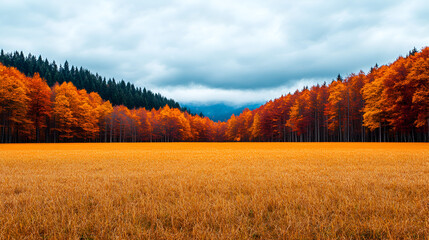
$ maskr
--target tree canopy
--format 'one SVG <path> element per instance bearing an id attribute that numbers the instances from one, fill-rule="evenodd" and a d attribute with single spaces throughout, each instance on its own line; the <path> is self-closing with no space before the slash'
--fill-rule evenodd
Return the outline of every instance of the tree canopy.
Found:
<path id="1" fill-rule="evenodd" d="M 79 82 L 68 69 L 68 63 L 54 73 L 69 75 L 68 81 L 55 82 L 51 87 L 39 72 L 30 75 L 22 73 L 16 68 L 0 64 L 0 128 L 1 142 L 70 142 L 74 141 L 125 142 L 156 141 L 314 141 L 402 141 L 406 142 L 429 141 L 429 46 L 418 52 L 412 52 L 406 57 L 400 57 L 391 64 L 373 67 L 368 73 L 360 72 L 343 78 L 339 76 L 329 84 L 318 85 L 304 88 L 272 100 L 252 111 L 245 109 L 239 116 L 234 115 L 226 122 L 215 122 L 204 116 L 190 114 L 177 106 L 165 104 L 161 107 L 144 107 L 114 104 L 93 89 L 79 88 L 73 82 Z M 132 85 L 120 82 L 120 87 L 135 89 Z"/>

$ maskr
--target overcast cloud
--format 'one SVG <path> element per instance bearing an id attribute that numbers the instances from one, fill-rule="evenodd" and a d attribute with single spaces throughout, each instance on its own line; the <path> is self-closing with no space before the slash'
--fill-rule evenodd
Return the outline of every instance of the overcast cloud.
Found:
<path id="1" fill-rule="evenodd" d="M 340 0 L 314 1 L 255 0 L 237 1 L 229 0 L 197 1 L 189 0 L 167 1 L 104 1 L 66 1 L 44 0 L 34 1 L 2 0 L 0 11 L 0 47 L 7 52 L 18 50 L 37 55 L 62 63 L 67 59 L 71 65 L 84 67 L 103 76 L 126 80 L 161 93 L 182 103 L 198 102 L 202 103 L 221 102 L 232 104 L 244 104 L 252 102 L 263 102 L 304 86 L 331 80 L 339 73 L 345 75 L 362 70 L 366 71 L 376 63 L 383 64 L 391 62 L 399 55 L 404 55 L 414 47 L 419 49 L 429 44 L 429 5 L 426 0 L 393 1 L 344 1 Z"/>

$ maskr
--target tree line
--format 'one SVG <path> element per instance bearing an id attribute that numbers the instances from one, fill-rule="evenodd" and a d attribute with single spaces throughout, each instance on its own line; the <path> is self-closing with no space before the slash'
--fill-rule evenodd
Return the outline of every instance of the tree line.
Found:
<path id="1" fill-rule="evenodd" d="M 158 109 L 168 105 L 172 108 L 178 108 L 184 111 L 188 111 L 188 109 L 180 107 L 179 103 L 165 97 L 158 93 L 154 93 L 146 88 L 137 88 L 132 84 L 123 80 L 117 82 L 114 78 L 108 79 L 92 73 L 88 70 L 81 67 L 69 66 L 68 60 L 63 64 L 58 66 L 54 60 L 52 63 L 45 59 L 29 54 L 26 57 L 23 52 L 5 53 L 2 49 L 0 52 L 0 63 L 6 66 L 11 66 L 16 68 L 27 76 L 32 76 L 37 73 L 46 80 L 47 84 L 52 87 L 56 83 L 71 82 L 79 89 L 85 89 L 89 92 L 97 92 L 103 99 L 108 100 L 114 105 L 124 105 L 131 109 L 134 108 L 144 107 L 148 109 Z"/>
<path id="2" fill-rule="evenodd" d="M 317 85 L 310 88 L 305 88 L 292 94 L 288 94 L 265 104 L 254 111 L 245 111 L 237 117 L 233 115 L 228 122 L 227 139 L 231 141 L 294 141 L 304 142 L 337 141 L 341 142 L 360 141 L 377 141 L 382 142 L 391 141 L 402 142 L 429 141 L 429 46 L 419 52 L 415 49 L 409 52 L 407 57 L 399 57 L 394 63 L 379 67 L 375 66 L 366 74 L 362 71 L 356 74 L 352 74 L 343 80 L 340 76 L 329 84 Z"/>
<path id="3" fill-rule="evenodd" d="M 71 82 L 55 83 L 51 88 L 47 83 L 37 72 L 32 77 L 28 77 L 13 67 L 6 67 L 0 63 L 0 142 L 4 143 L 21 142 L 125 142 L 148 141 L 223 141 L 223 134 L 226 123 L 216 124 L 206 117 L 190 114 L 177 108 L 171 108 L 167 105 L 158 109 L 135 108 L 131 109 L 123 105 L 112 106 L 109 100 L 104 101 L 97 92 L 88 92 L 84 89 L 79 89 Z"/>
<path id="4" fill-rule="evenodd" d="M 271 101 L 252 111 L 246 109 L 239 116 L 232 115 L 227 122 L 215 122 L 206 117 L 190 114 L 182 109 L 171 107 L 167 104 L 163 107 L 147 109 L 143 107 L 130 108 L 124 105 L 112 105 L 109 100 L 105 101 L 98 93 L 77 88 L 72 82 L 55 83 L 52 87 L 37 72 L 30 78 L 13 67 L 0 66 L 0 120 L 1 142 L 121 142 L 160 141 L 164 142 L 181 141 L 265 141 L 316 142 L 337 141 L 341 142 L 360 141 L 401 141 L 406 142 L 429 141 L 429 46 L 418 52 L 414 50 L 406 57 L 400 57 L 390 65 L 375 66 L 367 73 L 361 72 L 343 78 L 339 76 L 329 84 L 318 85 L 298 90 Z"/>

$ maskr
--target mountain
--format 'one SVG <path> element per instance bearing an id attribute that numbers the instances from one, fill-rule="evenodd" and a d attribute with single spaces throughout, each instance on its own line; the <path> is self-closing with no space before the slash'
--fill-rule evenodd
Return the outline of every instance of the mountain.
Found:
<path id="1" fill-rule="evenodd" d="M 158 93 L 154 93 L 146 88 L 137 88 L 132 84 L 123 80 L 117 82 L 114 78 L 107 79 L 91 72 L 81 67 L 69 66 L 67 60 L 63 65 L 57 66 L 56 61 L 50 62 L 46 59 L 43 60 L 41 56 L 37 57 L 32 55 L 24 56 L 23 52 L 5 53 L 1 49 L 0 58 L 0 62 L 9 67 L 15 67 L 21 72 L 28 76 L 32 76 L 38 72 L 42 78 L 46 79 L 48 85 L 52 87 L 57 82 L 60 84 L 64 82 L 71 82 L 79 89 L 84 89 L 88 92 L 97 92 L 103 99 L 108 100 L 114 105 L 124 105 L 130 109 L 143 107 L 149 110 L 153 108 L 158 109 L 167 105 L 172 108 L 178 108 L 184 111 L 189 111 L 178 103 L 172 99 L 168 99 Z"/>
<path id="2" fill-rule="evenodd" d="M 217 103 L 215 104 L 185 104 L 186 108 L 195 113 L 202 113 L 203 115 L 208 117 L 214 121 L 226 121 L 230 118 L 232 114 L 239 115 L 244 109 L 248 108 L 251 110 L 255 109 L 261 106 L 264 103 L 257 103 L 249 104 L 242 106 L 232 106 L 221 103 Z"/>

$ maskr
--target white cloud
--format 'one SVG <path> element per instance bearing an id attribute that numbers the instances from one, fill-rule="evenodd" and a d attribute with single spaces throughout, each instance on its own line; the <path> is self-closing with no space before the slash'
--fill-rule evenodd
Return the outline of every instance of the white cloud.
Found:
<path id="1" fill-rule="evenodd" d="M 176 70 L 167 67 L 167 66 L 157 62 L 150 62 L 146 64 L 143 68 L 147 73 L 143 81 L 148 82 L 154 82 L 158 80 L 170 77 L 175 74 Z"/>
<path id="2" fill-rule="evenodd" d="M 224 103 L 233 106 L 240 106 L 251 103 L 263 103 L 271 99 L 279 97 L 286 94 L 295 92 L 297 89 L 301 90 L 306 86 L 312 86 L 320 82 L 328 81 L 331 79 L 303 79 L 296 82 L 292 85 L 279 86 L 274 88 L 249 90 L 235 89 L 209 88 L 205 86 L 192 84 L 187 86 L 182 86 L 162 88 L 154 88 L 155 91 L 159 92 L 165 96 L 175 99 L 182 103 L 187 104 L 191 103 L 200 105 L 206 103 Z"/>

